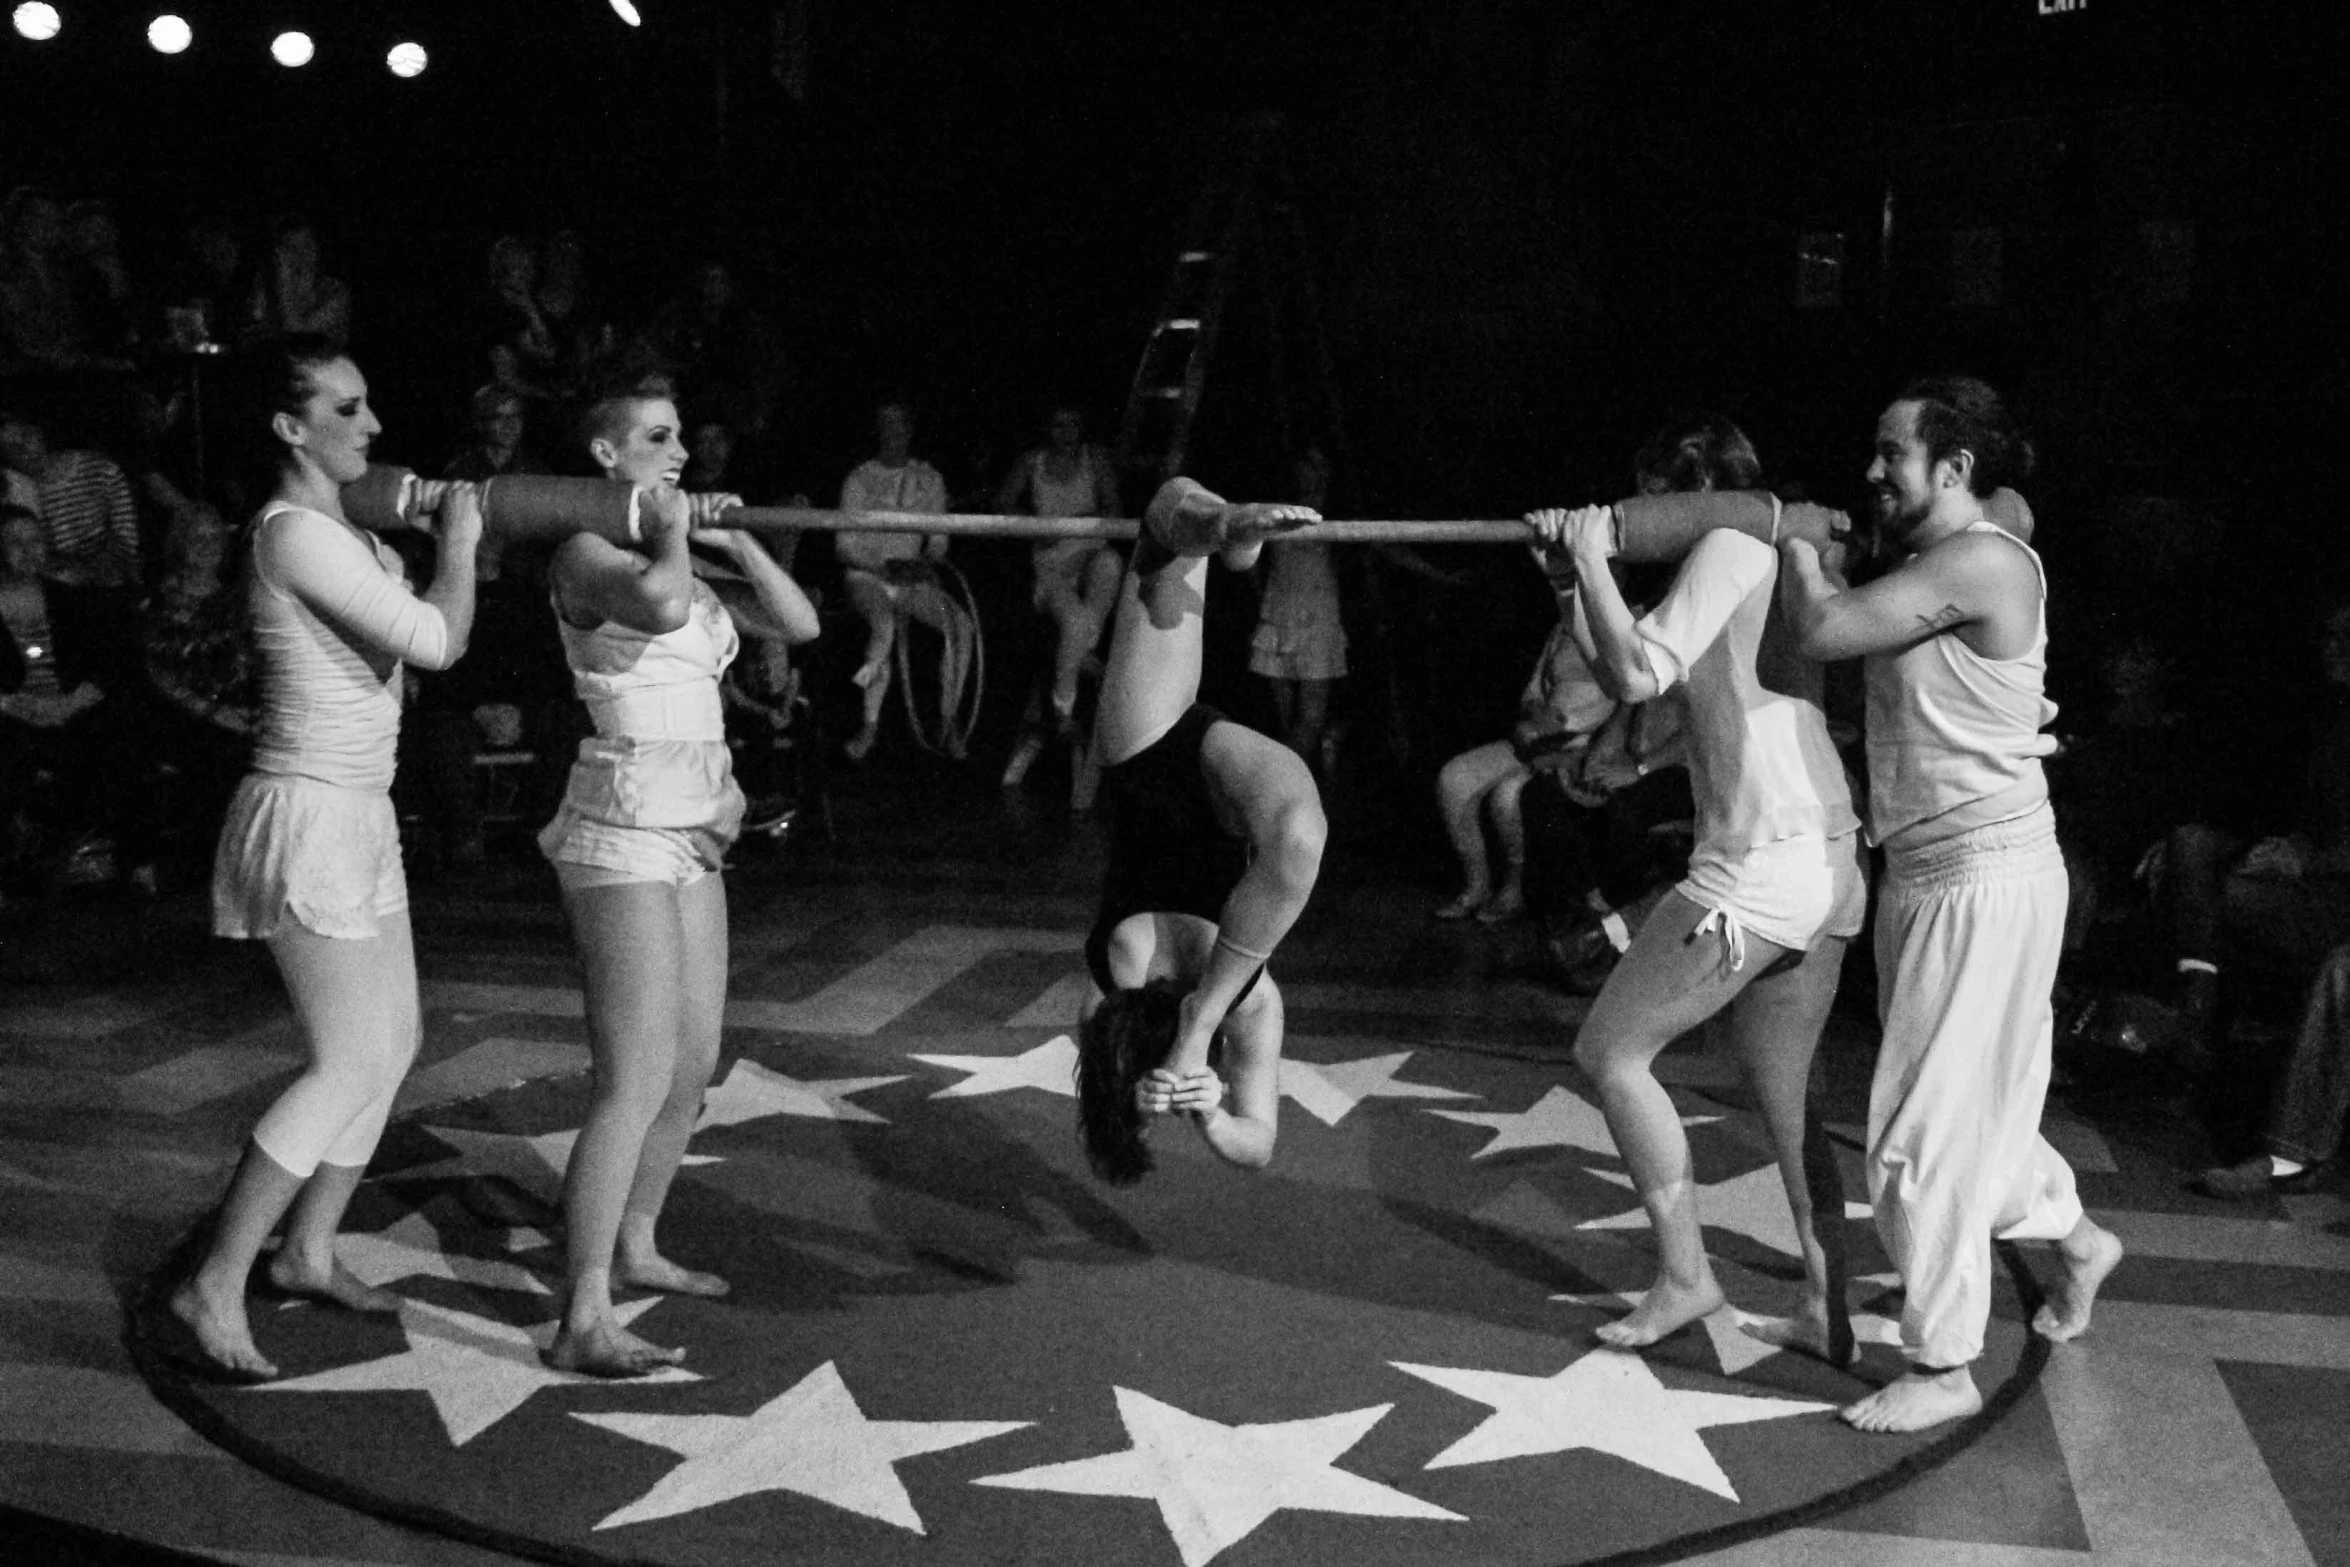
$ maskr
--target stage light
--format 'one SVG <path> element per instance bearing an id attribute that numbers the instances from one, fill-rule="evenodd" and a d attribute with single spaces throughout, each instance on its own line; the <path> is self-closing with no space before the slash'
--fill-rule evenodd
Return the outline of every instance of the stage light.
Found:
<path id="1" fill-rule="evenodd" d="M 421 75 L 428 63 L 428 54 L 421 45 L 412 41 L 404 41 L 394 45 L 386 57 L 387 68 L 396 76 L 405 79 Z"/>
<path id="2" fill-rule="evenodd" d="M 632 28 L 642 27 L 641 15 L 632 0 L 609 0 L 612 10 L 624 23 Z"/>
<path id="3" fill-rule="evenodd" d="M 55 37 L 61 29 L 62 21 L 58 9 L 42 0 L 28 0 L 15 8 L 11 19 L 16 31 L 28 40 L 46 41 Z"/>
<path id="4" fill-rule="evenodd" d="M 192 42 L 192 29 L 186 21 L 177 15 L 165 14 L 157 16 L 149 25 L 146 36 L 150 44 L 157 52 L 169 55 L 176 55 L 186 50 Z"/>
<path id="5" fill-rule="evenodd" d="M 315 48 L 310 36 L 298 31 L 288 31 L 278 35 L 272 42 L 270 48 L 272 56 L 280 65 L 291 68 L 304 66 L 314 58 Z"/>

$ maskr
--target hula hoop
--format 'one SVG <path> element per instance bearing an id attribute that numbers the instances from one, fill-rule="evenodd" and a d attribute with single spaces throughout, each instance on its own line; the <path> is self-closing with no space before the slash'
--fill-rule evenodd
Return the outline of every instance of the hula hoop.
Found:
<path id="1" fill-rule="evenodd" d="M 934 729 L 923 719 L 914 696 L 909 632 L 914 619 L 901 615 L 893 651 L 897 684 L 910 731 L 920 749 L 933 754 L 966 752 L 976 727 L 984 694 L 985 640 L 977 605 L 964 575 L 947 560 L 931 561 L 942 595 L 952 610 L 959 612 L 970 630 L 970 654 L 963 667 L 961 689 L 954 694 L 951 704 L 941 700 L 942 714 Z M 942 635 L 951 639 L 956 633 L 951 625 Z"/>

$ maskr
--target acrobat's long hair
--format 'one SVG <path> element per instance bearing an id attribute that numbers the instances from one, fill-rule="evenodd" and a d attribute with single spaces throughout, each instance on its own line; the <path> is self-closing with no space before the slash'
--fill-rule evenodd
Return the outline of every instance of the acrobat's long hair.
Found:
<path id="1" fill-rule="evenodd" d="M 1093 1168 L 1106 1183 L 1131 1186 L 1155 1166 L 1145 1135 L 1146 1117 L 1136 1101 L 1136 1086 L 1146 1074 L 1164 1065 L 1172 1051 L 1179 1026 L 1180 1003 L 1188 988 L 1161 977 L 1138 989 L 1116 991 L 1107 996 L 1080 1027 L 1077 1072 L 1080 1135 Z"/>

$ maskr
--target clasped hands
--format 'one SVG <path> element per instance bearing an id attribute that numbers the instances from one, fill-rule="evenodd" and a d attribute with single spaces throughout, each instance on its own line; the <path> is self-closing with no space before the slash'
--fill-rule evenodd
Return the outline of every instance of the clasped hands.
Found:
<path id="1" fill-rule="evenodd" d="M 1179 1003 L 1177 1035 L 1165 1065 L 1145 1075 L 1136 1087 L 1137 1103 L 1146 1114 L 1191 1113 L 1205 1117 L 1222 1107 L 1225 1086 L 1207 1062 L 1220 1018 L 1208 1015 L 1200 1005 L 1197 990 L 1185 994 Z"/>
<path id="2" fill-rule="evenodd" d="M 1147 1114 L 1157 1115 L 1187 1112 L 1203 1116 L 1213 1113 L 1222 1106 L 1226 1089 L 1221 1080 L 1210 1067 L 1184 1071 L 1163 1067 L 1146 1074 L 1137 1084 L 1135 1091 L 1137 1104 Z"/>
<path id="3" fill-rule="evenodd" d="M 1525 514 L 1524 522 L 1536 535 L 1533 547 L 1538 561 L 1563 553 L 1604 561 L 1614 553 L 1615 525 L 1613 507 L 1603 505 L 1574 508 L 1545 508 Z"/>

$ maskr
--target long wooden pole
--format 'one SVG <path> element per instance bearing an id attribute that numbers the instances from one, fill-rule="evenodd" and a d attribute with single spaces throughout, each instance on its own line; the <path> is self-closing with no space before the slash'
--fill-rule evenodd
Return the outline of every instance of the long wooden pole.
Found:
<path id="1" fill-rule="evenodd" d="M 848 512 L 814 508 L 746 506 L 720 513 L 715 525 L 757 532 L 828 531 L 907 533 L 1042 540 L 1089 539 L 1133 540 L 1138 526 L 1134 519 L 1085 517 L 1044 518 L 1017 514 L 920 514 L 896 512 Z M 1523 522 L 1511 520 L 1332 520 L 1310 525 L 1276 537 L 1337 543 L 1527 544 L 1533 535 Z"/>

